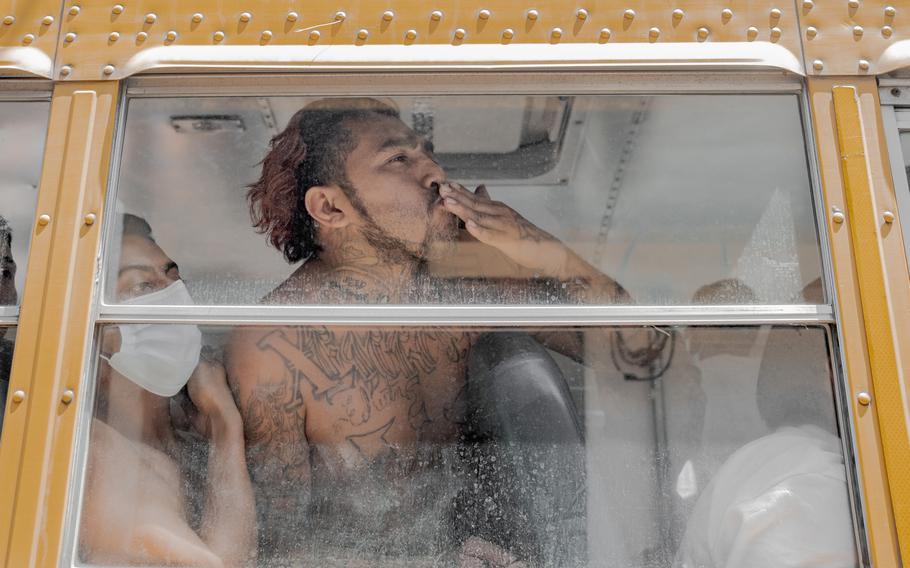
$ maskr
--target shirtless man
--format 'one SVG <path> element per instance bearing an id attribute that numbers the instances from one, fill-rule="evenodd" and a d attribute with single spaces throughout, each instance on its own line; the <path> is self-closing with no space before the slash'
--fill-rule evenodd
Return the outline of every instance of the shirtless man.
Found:
<path id="1" fill-rule="evenodd" d="M 385 557 L 439 563 L 446 550 L 461 549 L 461 565 L 509 565 L 517 560 L 507 552 L 453 528 L 449 508 L 461 482 L 454 458 L 463 420 L 466 358 L 476 334 L 461 330 L 308 326 L 241 328 L 235 331 L 227 358 L 228 378 L 243 416 L 250 465 L 259 509 L 261 553 L 310 559 L 313 565 L 352 565 L 356 557 L 374 567 Z M 269 304 L 419 303 L 433 297 L 431 290 L 457 287 L 457 282 L 437 287 L 428 267 L 452 253 L 457 242 L 481 242 L 508 261 L 582 302 L 619 295 L 619 287 L 553 237 L 524 219 L 508 206 L 491 199 L 482 185 L 473 192 L 448 181 L 429 144 L 399 120 L 396 110 L 374 99 L 325 99 L 301 109 L 273 141 L 259 180 L 249 192 L 255 225 L 290 262 L 307 261 L 263 300 Z M 570 346 L 577 337 L 552 338 L 553 344 Z"/>
<path id="2" fill-rule="evenodd" d="M 202 567 L 242 566 L 255 557 L 255 519 L 252 490 L 244 458 L 244 445 L 240 415 L 228 389 L 223 367 L 218 362 L 199 360 L 199 332 L 194 326 L 176 325 L 106 327 L 102 339 L 98 402 L 92 426 L 86 487 L 80 526 L 80 558 L 93 564 L 139 565 L 172 565 Z M 126 302 L 144 295 L 143 303 L 167 303 L 173 293 L 186 294 L 176 264 L 156 245 L 144 220 L 125 214 L 121 254 L 116 289 L 118 300 Z M 202 486 L 193 486 L 186 477 L 193 468 L 193 449 L 178 437 L 171 419 L 170 398 L 186 383 L 191 404 L 189 418 L 192 428 L 208 439 L 208 456 Z M 202 501 L 198 503 L 202 517 L 191 523 L 189 510 L 194 497 Z M 174 368 L 173 376 L 165 377 L 163 369 Z M 156 355 L 160 358 L 154 366 L 147 359 Z M 145 356 L 145 365 L 136 364 Z"/>

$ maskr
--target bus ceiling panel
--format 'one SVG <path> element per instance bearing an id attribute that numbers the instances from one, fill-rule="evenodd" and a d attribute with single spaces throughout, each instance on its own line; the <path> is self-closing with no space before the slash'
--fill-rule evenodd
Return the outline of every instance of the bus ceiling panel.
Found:
<path id="1" fill-rule="evenodd" d="M 60 28 L 61 0 L 30 0 L 25 2 L 14 0 L 0 0 L 0 77 L 34 76 L 48 78 L 52 77 L 57 40 Z"/>
<path id="2" fill-rule="evenodd" d="M 476 68 L 511 66 L 522 69 L 567 64 L 632 68 L 773 68 L 803 74 L 799 23 L 795 4 L 761 0 L 734 0 L 724 3 L 725 8 L 698 0 L 681 0 L 674 5 L 637 0 L 620 2 L 612 0 L 585 6 L 550 0 L 525 6 L 508 0 L 467 1 L 441 0 L 424 8 L 411 2 L 396 9 L 375 1 L 347 4 L 343 1 L 269 3 L 234 0 L 176 3 L 163 0 L 141 0 L 120 4 L 105 0 L 81 0 L 77 8 L 66 7 L 56 63 L 56 78 L 69 80 L 116 79 L 142 72 L 250 70 Z"/>

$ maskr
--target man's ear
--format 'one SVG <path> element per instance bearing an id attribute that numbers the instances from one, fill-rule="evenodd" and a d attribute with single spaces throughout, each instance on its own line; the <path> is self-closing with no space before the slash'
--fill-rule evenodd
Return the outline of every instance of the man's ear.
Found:
<path id="1" fill-rule="evenodd" d="M 342 190 L 334 185 L 312 186 L 305 194 L 305 206 L 311 217 L 321 226 L 335 228 L 343 228 L 351 222 L 351 204 Z"/>

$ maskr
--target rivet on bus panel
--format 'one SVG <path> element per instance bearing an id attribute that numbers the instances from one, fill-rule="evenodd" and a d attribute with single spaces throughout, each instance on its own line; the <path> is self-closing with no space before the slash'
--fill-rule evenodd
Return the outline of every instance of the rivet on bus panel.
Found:
<path id="1" fill-rule="evenodd" d="M 893 28 L 890 26 L 883 26 L 881 30 L 882 35 L 887 38 L 892 36 L 893 32 Z"/>
<path id="2" fill-rule="evenodd" d="M 672 13 L 672 17 L 675 21 L 679 22 L 678 21 L 682 20 L 685 15 L 685 12 L 681 9 L 674 9 Z"/>
<path id="3" fill-rule="evenodd" d="M 817 59 L 813 61 L 813 67 L 816 71 L 820 71 L 824 69 L 824 64 L 821 60 Z"/>
<path id="4" fill-rule="evenodd" d="M 79 6 L 78 5 L 74 5 L 69 9 L 68 14 L 71 16 L 78 16 L 81 10 Z"/>
<path id="5" fill-rule="evenodd" d="M 300 15 L 296 12 L 292 11 L 288 13 L 286 17 L 287 21 L 294 22 L 298 20 L 299 16 Z"/>
<path id="6" fill-rule="evenodd" d="M 582 20 L 583 21 L 588 19 L 589 13 L 586 9 L 582 8 L 576 11 L 576 17 L 578 20 Z"/>
<path id="7" fill-rule="evenodd" d="M 103 67 L 102 71 L 104 75 L 108 76 L 112 75 L 115 71 L 115 66 L 108 64 Z M 85 219 L 85 223 L 88 225 L 94 224 L 94 214 L 88 214 Z M 91 222 L 89 222 L 89 217 L 92 217 Z"/>
<path id="8" fill-rule="evenodd" d="M 64 40 L 66 43 L 70 43 L 74 42 L 77 36 L 74 32 L 69 32 L 64 36 Z"/>
<path id="9" fill-rule="evenodd" d="M 561 38 L 563 34 L 563 33 L 562 29 L 557 27 L 558 28 L 553 28 L 550 35 L 553 40 L 557 40 Z"/>
<path id="10" fill-rule="evenodd" d="M 121 14 L 124 10 L 124 6 L 121 4 L 117 4 L 112 7 L 112 14 L 117 15 Z"/>
<path id="11" fill-rule="evenodd" d="M 145 17 L 145 23 L 150 24 L 154 24 L 157 20 L 157 15 L 154 13 L 148 13 Z"/>
<path id="12" fill-rule="evenodd" d="M 869 61 L 864 59 L 860 59 L 858 63 L 858 66 L 860 70 L 864 71 L 868 71 L 870 68 L 870 63 Z"/>
<path id="13" fill-rule="evenodd" d="M 347 17 L 345 12 L 343 11 L 339 11 L 334 14 L 334 20 L 340 22 L 340 21 L 344 21 Z"/>
<path id="14" fill-rule="evenodd" d="M 465 30 L 461 28 L 457 28 L 454 32 L 454 37 L 456 40 L 460 40 L 464 39 L 466 35 L 466 31 Z"/>
<path id="15" fill-rule="evenodd" d="M 54 17 L 49 15 L 44 17 L 41 22 L 43 26 L 49 26 L 53 24 L 55 20 Z"/>
<path id="16" fill-rule="evenodd" d="M 137 43 L 141 43 L 148 39 L 148 33 L 146 32 L 138 32 L 136 35 L 136 41 Z"/>
<path id="17" fill-rule="evenodd" d="M 45 226 L 49 224 L 51 220 L 50 215 L 46 214 L 41 214 L 38 218 L 37 223 L 41 226 Z M 71 66 L 66 65 L 61 68 L 61 75 L 65 76 L 70 74 L 72 70 Z"/>
<path id="18" fill-rule="evenodd" d="M 417 38 L 418 34 L 416 30 L 412 29 L 406 31 L 405 35 L 405 39 L 408 41 L 413 41 Z"/>
<path id="19" fill-rule="evenodd" d="M 24 401 L 26 397 L 25 391 L 21 390 L 15 390 L 11 396 L 12 402 L 16 403 L 20 403 Z"/>
<path id="20" fill-rule="evenodd" d="M 245 23 L 249 22 L 252 18 L 252 14 L 249 12 L 242 12 L 239 16 L 240 21 Z"/>
<path id="21" fill-rule="evenodd" d="M 653 42 L 657 41 L 660 35 L 660 29 L 656 27 L 653 27 L 649 29 L 649 38 L 651 42 Z"/>
<path id="22" fill-rule="evenodd" d="M 192 14 L 191 21 L 198 24 L 199 23 L 203 21 L 204 17 L 205 16 L 201 13 L 196 13 Z"/>
<path id="23" fill-rule="evenodd" d="M 708 28 L 704 27 L 700 27 L 697 31 L 697 36 L 698 40 L 703 42 L 704 41 L 708 38 L 710 33 Z"/>
<path id="24" fill-rule="evenodd" d="M 602 42 L 605 42 L 609 40 L 612 34 L 611 30 L 608 28 L 602 28 L 600 31 L 599 37 Z"/>
<path id="25" fill-rule="evenodd" d="M 437 22 L 443 19 L 443 12 L 439 10 L 433 10 L 430 15 L 430 19 Z"/>
<path id="26" fill-rule="evenodd" d="M 628 10 L 625 10 L 623 15 L 625 20 L 632 20 L 636 17 L 636 13 L 635 11 L 631 9 L 626 9 Z"/>
<path id="27" fill-rule="evenodd" d="M 35 39 L 35 35 L 30 33 L 28 34 L 27 34 L 23 37 L 22 42 L 24 45 L 28 45 L 32 43 Z"/>
<path id="28" fill-rule="evenodd" d="M 863 391 L 858 393 L 857 393 L 856 397 L 859 404 L 863 406 L 869 406 L 872 401 L 872 396 L 867 392 Z"/>
<path id="29" fill-rule="evenodd" d="M 225 33 L 222 31 L 215 31 L 213 35 L 213 40 L 217 43 L 218 43 L 222 42 L 225 38 Z"/>
<path id="30" fill-rule="evenodd" d="M 386 22 L 390 22 L 394 19 L 395 15 L 393 11 L 388 10 L 383 12 L 382 16 L 382 20 Z"/>
<path id="31" fill-rule="evenodd" d="M 165 37 L 165 41 L 170 42 L 175 42 L 178 36 L 177 31 L 171 30 L 166 33 Z"/>
<path id="32" fill-rule="evenodd" d="M 478 18 L 481 20 L 487 20 L 489 19 L 491 15 L 491 11 L 487 9 L 483 9 L 478 12 Z"/>
<path id="33" fill-rule="evenodd" d="M 87 213 L 84 218 L 84 223 L 87 225 L 93 225 L 97 219 L 96 214 L 94 213 Z M 108 65 L 103 68 L 104 74 L 109 75 L 113 74 L 115 69 L 113 65 Z"/>
<path id="34" fill-rule="evenodd" d="M 727 22 L 732 19 L 734 14 L 732 10 L 728 8 L 722 10 L 721 15 L 722 21 Z"/>
<path id="35" fill-rule="evenodd" d="M 750 26 L 747 30 L 747 39 L 750 41 L 754 41 L 757 37 L 759 33 L 759 32 L 758 28 L 754 26 Z"/>
<path id="36" fill-rule="evenodd" d="M 260 41 L 264 43 L 265 43 L 269 42 L 272 38 L 273 37 L 273 33 L 269 30 L 265 30 L 261 33 L 260 37 Z"/>
<path id="37" fill-rule="evenodd" d="M 895 216 L 893 212 L 889 210 L 887 210 L 883 212 L 882 217 L 884 222 L 889 225 L 893 223 L 895 219 Z"/>
<path id="38" fill-rule="evenodd" d="M 314 30 L 309 33 L 308 37 L 308 41 L 311 43 L 316 43 L 320 38 L 321 34 L 318 30 Z"/>
<path id="39" fill-rule="evenodd" d="M 818 29 L 812 26 L 808 26 L 806 30 L 806 35 L 807 39 L 811 40 L 818 36 Z"/>
<path id="40" fill-rule="evenodd" d="M 841 209 L 836 207 L 832 209 L 832 213 L 831 218 L 833 222 L 837 224 L 841 224 L 845 222 L 845 215 Z"/>
<path id="41" fill-rule="evenodd" d="M 807 12 L 811 11 L 814 7 L 814 5 L 815 5 L 813 0 L 803 0 L 802 5 L 804 11 Z"/>
<path id="42" fill-rule="evenodd" d="M 8 26 L 13 24 L 14 22 L 15 24 L 16 19 L 14 16 L 10 15 L 3 17 L 3 24 Z"/>
<path id="43" fill-rule="evenodd" d="M 848 0 L 848 8 L 854 10 L 858 9 L 860 5 L 860 4 L 859 0 Z"/>
<path id="44" fill-rule="evenodd" d="M 514 30 L 510 28 L 505 28 L 507 29 L 503 30 L 502 35 L 503 40 L 508 41 L 514 38 Z"/>
<path id="45" fill-rule="evenodd" d="M 779 8 L 774 8 L 770 10 L 769 15 L 771 19 L 775 20 L 779 20 L 782 16 L 782 12 Z"/>
<path id="46" fill-rule="evenodd" d="M 860 39 L 863 36 L 864 32 L 864 28 L 858 25 L 853 27 L 853 34 L 856 39 Z"/>
<path id="47" fill-rule="evenodd" d="M 893 18 L 896 14 L 896 10 L 897 9 L 892 6 L 887 6 L 884 11 L 885 16 L 889 18 Z"/>
<path id="48" fill-rule="evenodd" d="M 356 34 L 356 38 L 361 41 L 366 41 L 364 40 L 368 39 L 369 34 L 368 30 L 364 29 L 360 29 Z"/>
<path id="49" fill-rule="evenodd" d="M 529 11 L 528 9 L 526 16 L 528 20 L 532 21 L 536 21 L 539 17 L 539 11 L 535 9 L 530 9 Z"/>
<path id="50" fill-rule="evenodd" d="M 772 27 L 770 31 L 770 40 L 773 42 L 777 42 L 780 38 L 782 34 L 782 30 L 778 27 Z"/>
<path id="51" fill-rule="evenodd" d="M 74 392 L 70 389 L 66 389 L 61 395 L 61 402 L 67 405 L 71 403 L 74 399 Z"/>

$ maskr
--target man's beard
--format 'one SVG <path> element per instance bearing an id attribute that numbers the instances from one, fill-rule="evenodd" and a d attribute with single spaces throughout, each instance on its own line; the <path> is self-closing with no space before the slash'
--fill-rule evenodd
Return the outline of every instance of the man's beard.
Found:
<path id="1" fill-rule="evenodd" d="M 437 196 L 432 193 L 427 192 L 427 232 L 422 241 L 418 243 L 407 241 L 395 236 L 376 222 L 359 196 L 359 190 L 349 184 L 340 184 L 354 207 L 364 220 L 364 225 L 359 228 L 366 241 L 376 250 L 381 260 L 393 264 L 409 263 L 424 264 L 427 260 L 441 258 L 454 250 L 457 237 L 456 220 L 452 219 L 452 230 L 433 231 L 431 219 Z"/>

